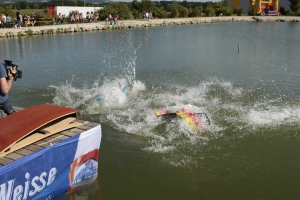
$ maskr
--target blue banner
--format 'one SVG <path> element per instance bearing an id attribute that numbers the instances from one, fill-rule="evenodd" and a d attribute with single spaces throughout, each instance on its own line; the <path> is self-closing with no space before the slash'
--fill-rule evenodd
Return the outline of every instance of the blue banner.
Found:
<path id="1" fill-rule="evenodd" d="M 101 139 L 101 128 L 100 125 L 91 129 L 76 136 L 67 139 L 24 157 L 0 168 L 0 200 L 48 199 L 47 200 L 66 192 L 72 192 L 77 188 L 91 183 L 97 178 L 98 166 L 98 156 Z"/>

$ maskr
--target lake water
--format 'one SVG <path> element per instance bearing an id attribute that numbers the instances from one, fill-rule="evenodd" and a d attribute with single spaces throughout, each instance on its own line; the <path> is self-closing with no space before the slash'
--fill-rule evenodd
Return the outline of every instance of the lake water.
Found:
<path id="1" fill-rule="evenodd" d="M 102 123 L 103 135 L 99 158 L 98 184 L 86 189 L 81 190 L 71 196 L 63 195 L 60 199 L 172 199 L 300 199 L 300 131 L 299 127 L 300 113 L 300 65 L 300 23 L 263 22 L 239 22 L 231 23 L 189 25 L 57 35 L 13 38 L 0 40 L 0 58 L 13 60 L 23 72 L 23 78 L 16 81 L 10 93 L 11 104 L 23 107 L 27 107 L 39 104 L 48 103 L 81 109 L 82 119 Z M 172 106 L 187 107 L 206 113 L 211 119 L 212 124 L 194 132 L 182 118 L 158 118 L 155 113 L 159 108 Z M 126 96 L 118 87 L 119 82 L 123 85 L 134 82 L 134 91 Z M 98 101 L 98 97 L 104 98 Z"/>

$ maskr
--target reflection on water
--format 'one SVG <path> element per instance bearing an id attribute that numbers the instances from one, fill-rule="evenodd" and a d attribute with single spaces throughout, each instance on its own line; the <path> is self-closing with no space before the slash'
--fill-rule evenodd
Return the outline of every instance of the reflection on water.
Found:
<path id="1" fill-rule="evenodd" d="M 12 103 L 23 107 L 43 103 L 51 103 L 80 109 L 84 119 L 101 123 L 103 128 L 103 138 L 100 151 L 98 181 L 99 187 L 96 191 L 82 190 L 72 196 L 65 196 L 61 198 L 86 199 L 183 199 L 218 199 L 223 198 L 238 199 L 242 197 L 268 199 L 294 199 L 299 196 L 296 189 L 300 184 L 297 174 L 299 164 L 299 122 L 300 118 L 299 85 L 299 44 L 299 25 L 292 23 L 224 23 L 166 27 L 78 34 L 3 40 L 0 55 L 6 58 L 10 55 L 6 51 L 14 53 L 14 62 L 18 63 L 24 74 L 23 78 L 15 82 L 11 95 Z M 174 106 L 181 108 L 187 106 L 195 108 L 199 112 L 206 113 L 211 119 L 211 126 L 205 126 L 197 132 L 193 131 L 186 121 L 179 117 L 169 118 L 158 117 L 154 113 L 160 108 L 166 108 Z M 119 87 L 119 82 L 123 85 L 134 84 L 133 91 L 125 95 Z M 240 52 L 236 49 L 240 45 Z"/>
<path id="2" fill-rule="evenodd" d="M 62 199 L 76 200 L 80 200 L 95 199 L 99 200 L 101 199 L 100 194 L 100 189 L 98 184 L 96 183 L 94 184 L 87 186 L 89 187 L 84 187 L 68 195 L 65 194 L 58 197 L 58 199 L 64 200 Z"/>

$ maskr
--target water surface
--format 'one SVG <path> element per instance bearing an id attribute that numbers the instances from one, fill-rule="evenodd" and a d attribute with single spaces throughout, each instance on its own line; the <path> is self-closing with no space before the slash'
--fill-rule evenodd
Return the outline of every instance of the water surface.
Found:
<path id="1" fill-rule="evenodd" d="M 23 78 L 14 83 L 10 96 L 11 102 L 15 105 L 26 107 L 44 103 L 48 103 L 81 109 L 83 119 L 103 124 L 103 137 L 100 150 L 98 184 L 93 187 L 79 191 L 75 195 L 76 199 L 239 199 L 299 199 L 300 193 L 298 189 L 300 185 L 299 168 L 300 143 L 299 126 L 300 113 L 299 98 L 300 92 L 299 49 L 300 40 L 299 36 L 300 27 L 298 23 L 249 23 L 234 23 L 207 24 L 149 28 L 129 30 L 82 33 L 46 36 L 24 37 L 0 40 L 2 59 L 12 59 L 24 73 Z M 182 118 L 162 118 L 155 115 L 157 109 L 171 106 L 188 106 L 205 113 L 211 118 L 212 124 L 194 132 Z M 125 96 L 118 87 L 119 82 L 123 85 L 134 83 L 134 91 Z M 70 199 L 69 195 L 64 195 L 58 199 Z M 99 96 L 104 99 L 97 101 Z"/>

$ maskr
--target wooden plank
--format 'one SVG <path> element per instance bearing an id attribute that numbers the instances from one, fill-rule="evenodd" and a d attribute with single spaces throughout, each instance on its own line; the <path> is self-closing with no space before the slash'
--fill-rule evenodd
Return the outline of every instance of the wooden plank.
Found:
<path id="1" fill-rule="evenodd" d="M 60 134 L 56 134 L 56 135 L 48 137 L 44 139 L 43 138 L 44 143 L 48 143 L 48 146 L 52 144 L 54 144 L 66 139 L 70 138 L 70 137 Z"/>
<path id="2" fill-rule="evenodd" d="M 26 156 L 30 154 L 36 152 L 31 150 L 24 148 L 21 149 L 16 151 L 15 152 L 24 156 Z"/>
<path id="3" fill-rule="evenodd" d="M 74 121 L 79 122 L 83 123 L 82 124 L 93 128 L 94 127 L 98 126 L 100 124 L 96 123 L 95 123 L 87 121 L 77 119 Z"/>
<path id="4" fill-rule="evenodd" d="M 83 126 L 79 126 L 76 128 L 84 130 L 85 131 L 90 130 L 92 128 L 90 126 L 82 125 Z"/>
<path id="5" fill-rule="evenodd" d="M 60 133 L 50 136 L 44 139 L 48 141 L 51 140 L 49 141 L 54 141 L 54 143 L 58 143 L 55 141 L 59 141 L 64 140 L 69 138 L 71 138 L 62 134 L 61 135 L 61 131 Z"/>
<path id="6" fill-rule="evenodd" d="M 14 160 L 20 159 L 21 158 L 25 156 L 22 155 L 14 152 L 9 154 L 8 154 L 4 157 L 6 158 Z"/>
<path id="7" fill-rule="evenodd" d="M 72 131 L 78 128 L 75 128 L 77 127 L 71 129 L 65 130 L 63 131 L 59 133 L 59 134 L 63 135 L 67 137 L 71 137 L 75 135 L 76 135 L 78 134 Z"/>
<path id="8" fill-rule="evenodd" d="M 74 109 L 57 106 L 52 105 L 48 104 L 44 104 L 42 105 L 35 106 L 25 109 L 21 110 L 0 120 L 0 142 L 1 140 L 0 147 L 0 152 L 2 153 L 9 148 L 27 136 L 34 131 L 44 126 L 49 123 L 66 116 L 73 116 L 78 117 L 80 112 Z"/>
<path id="9" fill-rule="evenodd" d="M 100 124 L 89 122 L 88 122 L 76 119 L 75 121 L 78 122 L 76 121 L 83 123 L 83 125 L 77 127 L 71 130 L 73 132 L 77 132 L 75 133 L 79 134 L 86 131 L 99 125 Z M 65 134 L 63 131 L 62 134 Z M 66 134 L 68 134 L 67 132 Z"/>
<path id="10" fill-rule="evenodd" d="M 77 127 L 73 129 L 72 128 L 71 133 L 73 135 L 69 135 L 72 137 L 72 136 L 80 134 L 86 131 L 87 130 Z"/>
<path id="11" fill-rule="evenodd" d="M 60 134 L 62 134 L 68 137 L 73 137 L 74 135 L 78 135 L 78 134 L 83 132 L 78 131 L 74 131 L 78 128 L 74 128 L 72 129 L 60 132 Z"/>
<path id="12" fill-rule="evenodd" d="M 45 148 L 46 147 L 50 146 L 52 144 L 46 140 L 42 139 L 44 140 L 40 140 L 32 144 L 38 145 L 37 146 Z"/>
<path id="13" fill-rule="evenodd" d="M 43 147 L 38 146 L 34 144 L 31 144 L 25 147 L 23 148 L 33 151 L 37 151 L 43 149 Z"/>
<path id="14" fill-rule="evenodd" d="M 38 147 L 44 148 L 49 146 L 49 145 L 57 143 L 61 141 L 69 138 L 78 134 L 79 133 L 73 132 L 69 131 L 71 130 L 68 130 L 64 131 L 57 133 L 54 135 L 48 136 L 50 137 L 43 138 L 40 140 L 35 142 L 28 146 L 32 146 L 34 145 Z M 69 135 L 66 135 L 66 133 L 69 133 Z M 79 132 L 83 132 L 85 131 L 81 131 Z M 74 129 L 76 129 L 75 127 Z"/>
<path id="15" fill-rule="evenodd" d="M 10 163 L 14 161 L 12 159 L 8 159 L 8 158 L 3 157 L 1 158 L 0 159 L 0 163 L 1 165 L 5 165 Z"/>

